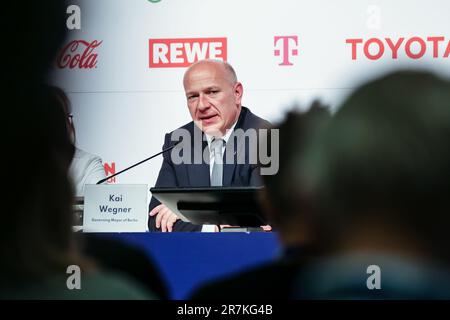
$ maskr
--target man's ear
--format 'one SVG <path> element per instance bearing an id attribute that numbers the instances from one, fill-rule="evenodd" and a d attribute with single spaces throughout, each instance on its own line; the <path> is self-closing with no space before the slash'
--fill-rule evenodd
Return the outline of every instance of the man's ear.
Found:
<path id="1" fill-rule="evenodd" d="M 237 105 L 241 105 L 241 103 L 243 92 L 243 85 L 239 82 L 238 82 L 234 85 L 233 92 L 233 93 L 235 97 L 235 102 Z"/>

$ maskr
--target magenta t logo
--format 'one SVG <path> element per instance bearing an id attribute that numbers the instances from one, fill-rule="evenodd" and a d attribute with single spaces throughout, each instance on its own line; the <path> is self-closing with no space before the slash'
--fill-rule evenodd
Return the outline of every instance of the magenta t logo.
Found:
<path id="1" fill-rule="evenodd" d="M 281 63 L 278 64 L 281 66 L 290 66 L 294 64 L 289 61 L 290 56 L 297 56 L 298 54 L 298 48 L 297 50 L 298 42 L 298 36 L 275 36 L 274 39 L 274 46 L 276 47 L 280 39 L 281 41 L 281 51 L 280 49 L 276 49 L 274 50 L 274 54 L 275 56 L 279 56 L 281 55 L 283 59 Z M 290 47 L 290 43 L 294 43 L 295 49 Z M 289 41 L 292 40 L 294 41 Z"/>

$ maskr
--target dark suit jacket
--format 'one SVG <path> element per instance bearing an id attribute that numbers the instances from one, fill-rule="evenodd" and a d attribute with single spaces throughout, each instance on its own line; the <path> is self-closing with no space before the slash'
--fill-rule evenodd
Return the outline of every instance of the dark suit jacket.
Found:
<path id="1" fill-rule="evenodd" d="M 205 150 L 209 153 L 206 139 L 202 141 L 202 148 L 194 148 L 194 134 L 203 137 L 203 134 L 193 121 L 166 135 L 163 149 L 171 146 L 178 140 L 172 141 L 172 136 L 178 130 L 183 129 L 190 133 L 191 139 L 191 164 L 174 164 L 171 158 L 171 152 L 166 152 L 163 156 L 163 161 L 155 187 L 210 187 L 210 172 L 209 163 L 202 161 L 198 164 L 194 164 L 194 156 L 196 152 L 198 160 L 203 158 L 201 153 Z M 229 147 L 232 140 L 237 129 L 247 130 L 251 128 L 256 129 L 270 127 L 270 123 L 262 119 L 251 113 L 249 109 L 242 107 L 240 114 L 233 133 L 230 137 L 226 146 L 224 156 L 224 162 L 231 148 L 234 155 L 234 163 L 224 163 L 223 176 L 223 186 L 233 186 L 237 187 L 248 186 L 261 186 L 262 182 L 259 173 L 261 167 L 257 164 L 252 164 L 249 160 L 249 148 L 248 144 L 244 144 L 234 143 L 234 147 Z M 196 225 L 179 220 L 174 224 L 173 231 L 200 231 L 202 226 Z M 245 148 L 245 161 L 242 165 L 237 163 L 237 150 L 242 151 L 243 149 L 238 148 Z M 161 231 L 156 228 L 155 220 L 155 216 L 149 218 L 149 231 Z M 152 197 L 149 207 L 149 212 L 161 202 Z M 183 140 L 182 144 L 189 143 Z"/>

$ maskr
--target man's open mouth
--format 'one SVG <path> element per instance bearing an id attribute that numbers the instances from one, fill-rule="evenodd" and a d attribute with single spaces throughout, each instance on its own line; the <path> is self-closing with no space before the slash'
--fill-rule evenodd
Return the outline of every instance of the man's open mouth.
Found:
<path id="1" fill-rule="evenodd" d="M 213 115 L 204 116 L 200 117 L 200 120 L 204 123 L 208 124 L 215 121 L 218 116 L 217 114 L 213 114 Z"/>

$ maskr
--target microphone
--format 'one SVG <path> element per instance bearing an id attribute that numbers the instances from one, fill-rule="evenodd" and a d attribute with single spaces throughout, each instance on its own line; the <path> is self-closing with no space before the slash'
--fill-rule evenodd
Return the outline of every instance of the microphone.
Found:
<path id="1" fill-rule="evenodd" d="M 133 164 L 133 165 L 122 170 L 116 173 L 98 181 L 96 184 L 101 184 L 106 181 L 116 176 L 145 162 L 149 160 L 158 156 L 159 155 L 171 150 L 176 147 L 176 146 L 182 142 L 182 140 L 178 140 L 180 141 L 175 142 L 175 144 L 171 146 L 164 149 L 156 154 L 153 155 L 137 163 Z"/>

